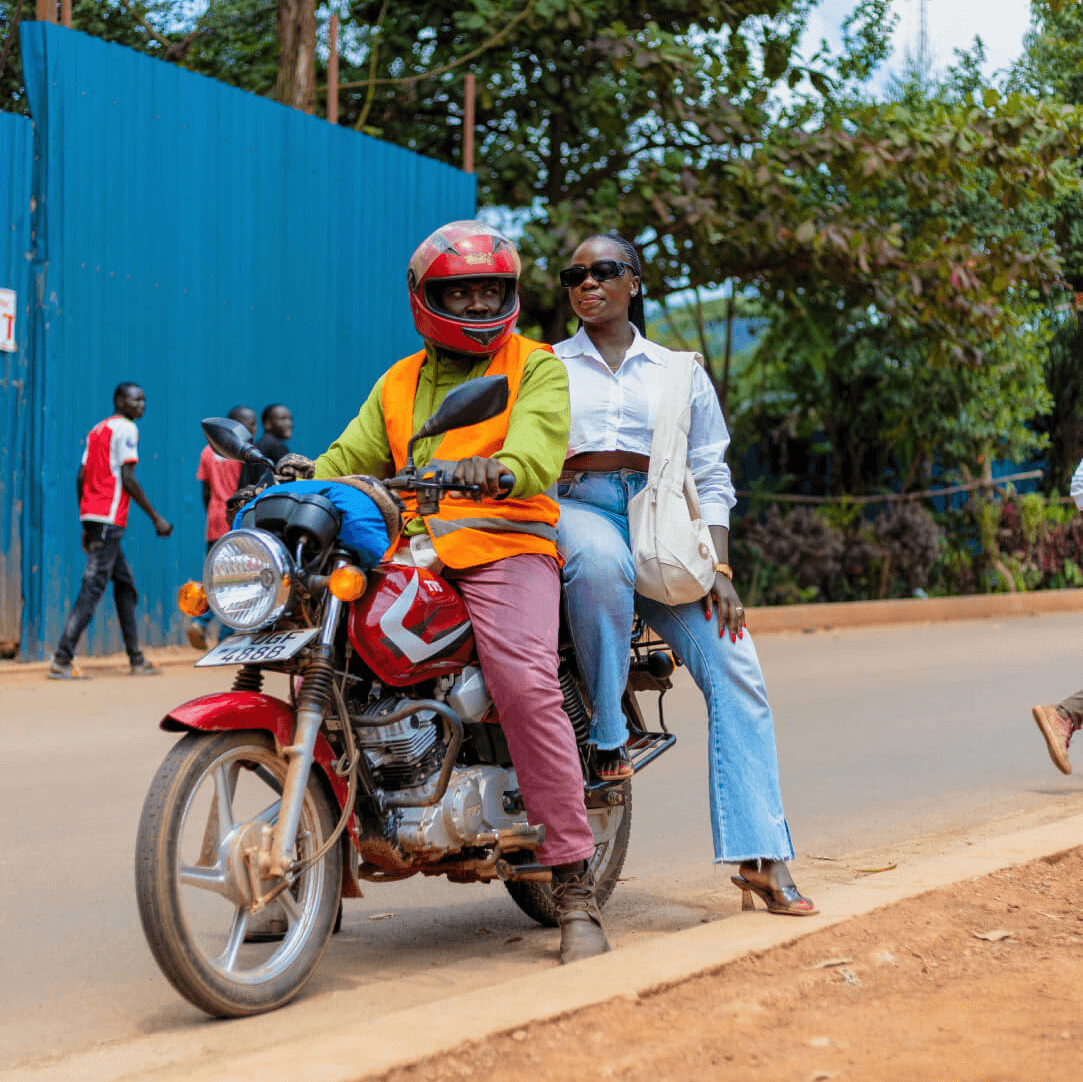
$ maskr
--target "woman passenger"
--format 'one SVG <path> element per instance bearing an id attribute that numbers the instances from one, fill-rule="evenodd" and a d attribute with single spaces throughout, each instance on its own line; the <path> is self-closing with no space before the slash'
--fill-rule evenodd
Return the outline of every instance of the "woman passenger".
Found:
<path id="1" fill-rule="evenodd" d="M 743 908 L 752 908 L 752 892 L 774 913 L 806 916 L 816 912 L 813 902 L 799 893 L 786 865 L 794 852 L 781 801 L 773 723 L 762 674 L 728 562 L 729 510 L 736 501 L 724 455 L 730 438 L 708 373 L 697 365 L 693 374 L 688 460 L 717 554 L 715 581 L 703 601 L 669 607 L 634 592 L 636 570 L 629 543 L 627 504 L 646 484 L 654 422 L 667 390 L 666 371 L 672 351 L 644 338 L 641 267 L 634 245 L 615 235 L 595 235 L 581 243 L 560 278 L 581 325 L 576 335 L 553 347 L 568 369 L 571 415 L 569 455 L 557 489 L 561 510 L 559 533 L 572 635 L 593 705 L 592 737 L 596 744 L 599 776 L 612 781 L 633 773 L 625 747 L 628 731 L 620 703 L 629 672 L 629 638 L 636 612 L 677 652 L 706 698 L 709 722 L 709 790 L 715 861 L 741 865 L 732 882 L 742 890 Z"/>

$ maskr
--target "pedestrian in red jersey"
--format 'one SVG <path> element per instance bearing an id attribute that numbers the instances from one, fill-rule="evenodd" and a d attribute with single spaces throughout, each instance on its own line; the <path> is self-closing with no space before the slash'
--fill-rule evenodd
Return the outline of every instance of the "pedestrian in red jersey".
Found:
<path id="1" fill-rule="evenodd" d="M 82 528 L 82 546 L 87 556 L 80 592 L 72 608 L 49 669 L 49 677 L 63 679 L 83 678 L 87 675 L 73 663 L 75 649 L 110 581 L 114 587 L 114 599 L 133 675 L 152 675 L 161 671 L 146 660 L 139 646 L 135 614 L 138 594 L 132 571 L 121 549 L 131 499 L 152 519 L 158 537 L 170 536 L 173 526 L 156 512 L 133 473 L 138 459 L 138 430 L 134 422 L 145 412 L 145 393 L 139 385 L 125 381 L 114 390 L 114 414 L 97 424 L 90 432 L 76 480 Z"/>
<path id="2" fill-rule="evenodd" d="M 241 463 L 218 456 L 209 445 L 202 449 L 196 476 L 202 483 L 202 494 L 206 515 L 206 545 L 208 553 L 215 542 L 230 529 L 226 504 L 237 488 L 241 471 Z M 207 631 L 214 615 L 209 611 L 193 619 L 187 630 L 187 636 L 191 646 L 202 650 L 208 648 Z M 258 417 L 253 409 L 239 405 L 229 412 L 228 417 L 245 425 L 254 436 Z M 223 627 L 219 639 L 229 634 L 231 629 Z"/>

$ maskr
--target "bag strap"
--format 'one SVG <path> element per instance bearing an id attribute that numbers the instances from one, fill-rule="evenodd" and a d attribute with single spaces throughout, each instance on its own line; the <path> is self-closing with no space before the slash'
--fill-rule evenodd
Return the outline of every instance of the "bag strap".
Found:
<path id="1" fill-rule="evenodd" d="M 690 422 L 691 392 L 694 365 L 703 361 L 698 353 L 673 351 L 667 366 L 667 384 L 668 392 L 659 404 L 652 439 L 648 484 L 655 481 L 670 461 L 676 459 L 682 472 L 687 464 L 687 439 Z"/>

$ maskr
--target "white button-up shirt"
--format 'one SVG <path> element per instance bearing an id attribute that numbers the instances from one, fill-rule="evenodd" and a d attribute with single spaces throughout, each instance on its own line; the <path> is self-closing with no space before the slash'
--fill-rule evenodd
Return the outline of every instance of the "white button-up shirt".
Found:
<path id="1" fill-rule="evenodd" d="M 649 456 L 658 408 L 666 392 L 667 367 L 673 351 L 646 339 L 633 325 L 634 339 L 616 373 L 611 370 L 582 327 L 575 336 L 557 344 L 553 350 L 564 363 L 568 373 L 571 417 L 568 456 L 586 452 L 625 451 Z M 696 365 L 693 371 L 688 463 L 694 477 L 704 519 L 710 525 L 729 527 L 730 510 L 737 501 L 725 457 L 730 438 L 712 382 L 702 366 Z"/>

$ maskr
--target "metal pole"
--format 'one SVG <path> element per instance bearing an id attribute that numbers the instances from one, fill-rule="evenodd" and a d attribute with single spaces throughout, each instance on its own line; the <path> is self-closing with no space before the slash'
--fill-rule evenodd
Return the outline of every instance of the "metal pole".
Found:
<path id="1" fill-rule="evenodd" d="M 474 138 L 475 116 L 475 77 L 472 72 L 468 72 L 465 77 L 465 93 L 463 127 L 463 171 L 469 174 L 474 173 Z"/>
<path id="2" fill-rule="evenodd" d="M 36 17 L 38 21 L 43 21 L 53 23 L 57 23 L 57 7 L 56 0 L 36 0 Z"/>
<path id="3" fill-rule="evenodd" d="M 61 0 L 61 24 L 68 28 L 72 28 L 72 0 Z"/>
<path id="4" fill-rule="evenodd" d="M 338 124 L 339 61 L 338 46 L 339 24 L 339 14 L 332 14 L 330 18 L 329 33 L 329 51 L 327 97 L 327 120 L 333 124 Z"/>

